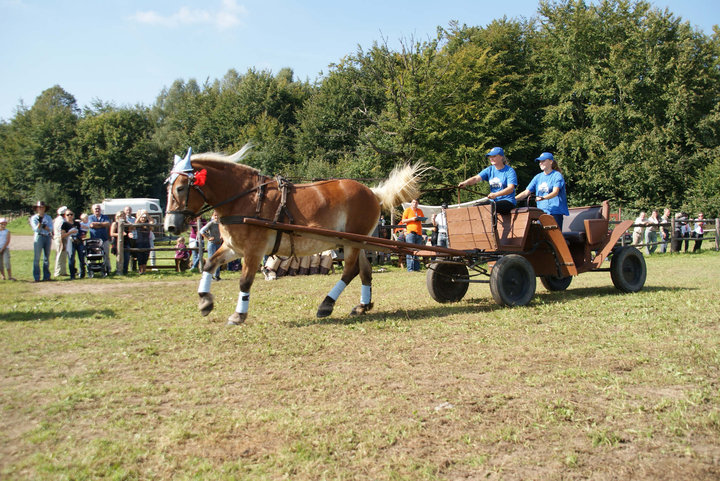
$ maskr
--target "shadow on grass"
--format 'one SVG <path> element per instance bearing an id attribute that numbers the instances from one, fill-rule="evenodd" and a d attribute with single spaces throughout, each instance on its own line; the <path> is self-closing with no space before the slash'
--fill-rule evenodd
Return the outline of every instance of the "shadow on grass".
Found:
<path id="1" fill-rule="evenodd" d="M 510 307 L 498 306 L 491 297 L 479 297 L 477 298 L 467 298 L 459 303 L 439 304 L 435 307 L 390 311 L 373 312 L 360 316 L 351 316 L 336 309 L 330 317 L 318 319 L 309 317 L 285 323 L 290 327 L 304 327 L 314 325 L 349 325 L 396 319 L 416 320 L 442 316 L 472 313 L 490 313 L 502 309 L 514 309 Z M 569 302 L 581 298 L 613 297 L 617 296 L 632 295 L 623 293 L 612 286 L 579 288 L 575 289 L 571 286 L 568 290 L 556 292 L 542 291 L 536 294 L 530 305 L 539 301 L 545 304 Z M 686 291 L 694 290 L 694 288 L 679 288 L 655 286 L 645 286 L 641 292 L 663 292 Z"/>
<path id="2" fill-rule="evenodd" d="M 492 312 L 504 308 L 493 302 L 491 298 L 479 298 L 477 299 L 468 299 L 461 303 L 439 304 L 435 307 L 431 307 L 412 309 L 404 309 L 393 311 L 379 311 L 357 316 L 352 316 L 347 313 L 340 311 L 336 308 L 332 315 L 326 318 L 309 318 L 301 319 L 285 323 L 291 327 L 304 327 L 314 325 L 350 325 L 370 322 L 402 319 L 407 320 L 415 320 L 459 314 Z"/>
<path id="3" fill-rule="evenodd" d="M 630 293 L 624 293 L 612 286 L 575 288 L 575 290 L 571 285 L 566 291 L 546 291 L 536 292 L 535 299 L 539 298 L 543 303 L 561 303 L 580 298 L 614 297 L 619 296 L 634 295 Z M 679 287 L 649 286 L 645 286 L 638 294 L 645 292 L 670 292 L 689 291 L 696 290 L 695 288 Z"/>
<path id="4" fill-rule="evenodd" d="M 107 318 L 117 316 L 117 312 L 112 309 L 88 309 L 84 310 L 35 311 L 21 311 L 19 310 L 7 313 L 0 313 L 0 322 L 41 322 L 58 319 L 96 318 Z"/>

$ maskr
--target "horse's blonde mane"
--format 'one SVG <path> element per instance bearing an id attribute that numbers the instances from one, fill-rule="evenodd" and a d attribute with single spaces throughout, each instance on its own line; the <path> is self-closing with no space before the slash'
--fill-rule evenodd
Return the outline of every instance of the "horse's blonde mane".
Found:
<path id="1" fill-rule="evenodd" d="M 252 148 L 252 144 L 248 142 L 237 152 L 231 155 L 221 153 L 211 152 L 195 154 L 192 154 L 191 161 L 211 161 L 228 163 L 246 168 L 256 172 L 260 172 L 252 167 L 240 163 L 240 161 L 244 159 Z"/>

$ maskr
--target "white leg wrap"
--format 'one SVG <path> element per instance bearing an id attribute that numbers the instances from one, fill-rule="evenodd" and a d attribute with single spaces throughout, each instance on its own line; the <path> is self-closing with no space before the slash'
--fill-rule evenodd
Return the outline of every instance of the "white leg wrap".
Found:
<path id="1" fill-rule="evenodd" d="M 199 284 L 198 291 L 198 293 L 209 293 L 212 280 L 212 274 L 211 274 L 207 272 L 203 272 L 202 275 L 201 280 Z"/>
<path id="2" fill-rule="evenodd" d="M 248 312 L 249 306 L 249 299 L 250 295 L 249 293 L 240 291 L 239 294 L 236 310 L 237 313 L 244 314 Z"/>
<path id="3" fill-rule="evenodd" d="M 366 305 L 370 303 L 371 302 L 372 294 L 372 290 L 371 286 L 362 285 L 361 288 L 361 296 L 360 303 Z"/>
<path id="4" fill-rule="evenodd" d="M 338 300 L 337 299 L 342 292 L 343 292 L 347 285 L 344 281 L 341 280 L 340 279 L 328 294 L 328 296 L 334 300 Z"/>

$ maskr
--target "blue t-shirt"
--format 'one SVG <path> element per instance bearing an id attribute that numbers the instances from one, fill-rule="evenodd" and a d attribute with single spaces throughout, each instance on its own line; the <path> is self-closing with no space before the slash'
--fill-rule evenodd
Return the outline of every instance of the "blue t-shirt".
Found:
<path id="1" fill-rule="evenodd" d="M 537 196 L 546 196 L 550 194 L 556 186 L 559 188 L 559 194 L 551 199 L 537 201 L 537 207 L 551 215 L 569 215 L 566 196 L 565 182 L 561 173 L 553 169 L 548 175 L 542 172 L 534 177 L 526 189 L 532 192 Z"/>
<path id="2" fill-rule="evenodd" d="M 109 240 L 109 228 L 90 228 L 90 239 L 99 239 L 103 241 Z M 97 216 L 94 214 L 88 217 L 88 223 L 99 222 L 110 222 L 109 217 L 103 214 Z"/>
<path id="3" fill-rule="evenodd" d="M 490 186 L 491 193 L 494 193 L 504 189 L 511 184 L 517 186 L 517 176 L 515 170 L 507 164 L 500 171 L 491 165 L 478 174 L 481 179 L 488 182 Z M 514 205 L 516 205 L 515 190 L 509 194 L 495 198 L 496 201 L 505 200 L 509 201 Z"/>

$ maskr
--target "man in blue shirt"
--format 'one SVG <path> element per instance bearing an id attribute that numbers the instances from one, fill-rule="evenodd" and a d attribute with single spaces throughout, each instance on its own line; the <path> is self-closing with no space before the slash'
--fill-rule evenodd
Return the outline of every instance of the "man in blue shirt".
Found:
<path id="1" fill-rule="evenodd" d="M 109 217 L 108 217 L 102 213 L 102 208 L 100 204 L 95 204 L 92 208 L 94 213 L 87 218 L 90 225 L 90 238 L 102 240 L 105 260 L 105 276 L 110 272 L 110 243 L 109 228 L 111 223 Z"/>

